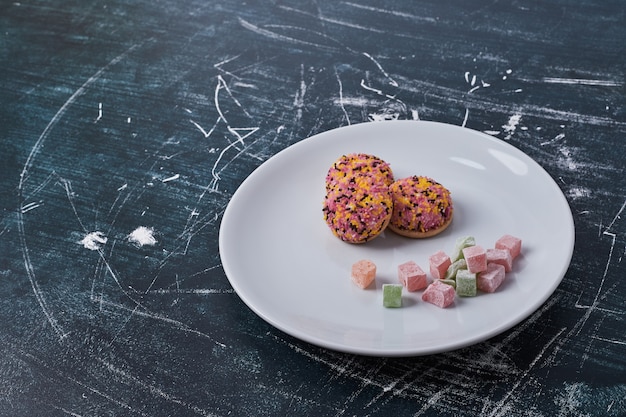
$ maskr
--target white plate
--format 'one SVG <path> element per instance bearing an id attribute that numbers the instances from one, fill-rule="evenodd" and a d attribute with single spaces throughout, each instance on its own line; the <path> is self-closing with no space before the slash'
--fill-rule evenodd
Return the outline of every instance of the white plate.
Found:
<path id="1" fill-rule="evenodd" d="M 338 351 L 377 356 L 411 356 L 447 351 L 477 343 L 511 328 L 535 311 L 555 290 L 569 266 L 574 247 L 574 225 L 569 205 L 556 183 L 539 165 L 518 149 L 496 138 L 461 127 L 422 121 L 362 123 L 325 132 L 301 141 L 272 157 L 252 173 L 234 194 L 224 214 L 219 237 L 220 252 L 225 273 L 237 294 L 256 314 L 277 328 L 304 341 Z M 334 237 L 321 216 L 327 169 L 340 155 L 354 152 L 375 154 L 390 163 L 396 178 L 427 174 L 451 190 L 455 208 L 453 223 L 442 234 L 428 239 L 407 239 L 388 231 L 364 245 L 347 244 Z M 421 292 L 403 294 L 403 308 L 391 309 L 382 306 L 382 283 L 397 283 L 397 265 L 412 259 L 428 271 L 428 256 L 440 249 L 450 252 L 457 237 L 471 235 L 484 247 L 492 247 L 497 239 L 504 234 L 516 235 L 523 240 L 523 252 L 497 292 L 469 298 L 457 298 L 452 306 L 442 309 L 421 300 Z M 361 258 L 369 258 L 377 264 L 377 283 L 364 291 L 350 281 L 350 265 Z"/>

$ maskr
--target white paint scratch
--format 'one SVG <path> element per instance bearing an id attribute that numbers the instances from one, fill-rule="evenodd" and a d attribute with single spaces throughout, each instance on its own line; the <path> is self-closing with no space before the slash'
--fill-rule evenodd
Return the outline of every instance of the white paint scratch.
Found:
<path id="1" fill-rule="evenodd" d="M 339 87 L 339 104 L 343 112 L 346 119 L 348 125 L 352 124 L 351 123 L 349 116 L 344 105 L 343 89 L 343 85 L 340 77 L 339 76 L 337 69 L 335 67 L 335 73 L 336 77 Z"/>
<path id="2" fill-rule="evenodd" d="M 193 120 L 190 120 L 191 123 L 203 134 L 204 138 L 206 138 L 210 137 L 210 136 L 216 127 L 217 125 L 217 123 L 214 124 L 212 128 L 207 131 L 199 124 Z"/>
<path id="3" fill-rule="evenodd" d="M 304 78 L 304 67 L 305 66 L 301 65 L 300 72 L 300 83 L 299 88 L 296 92 L 294 97 L 293 106 L 297 109 L 298 121 L 302 116 L 302 110 L 305 105 L 304 98 L 306 94 L 307 88 Z"/>
<path id="4" fill-rule="evenodd" d="M 176 174 L 167 178 L 162 179 L 161 181 L 164 183 L 165 183 L 176 180 L 180 178 L 180 174 Z"/>
<path id="5" fill-rule="evenodd" d="M 368 114 L 368 119 L 371 121 L 378 122 L 383 121 L 398 120 L 400 116 L 400 112 L 394 112 L 384 111 L 380 113 L 372 113 Z"/>
<path id="6" fill-rule="evenodd" d="M 540 143 L 540 146 L 544 146 L 550 144 L 552 144 L 561 140 L 565 138 L 565 134 L 561 133 L 557 135 L 551 140 Z"/>
<path id="7" fill-rule="evenodd" d="M 131 314 L 146 318 L 160 321 L 169 325 L 176 330 L 197 335 L 208 339 L 220 347 L 226 348 L 228 346 L 223 343 L 216 340 L 211 336 L 207 334 L 189 327 L 189 326 L 184 323 L 156 313 L 145 310 L 141 310 L 137 309 L 142 305 L 137 305 L 135 308 L 131 309 L 126 306 L 104 300 L 100 300 L 103 305 L 108 306 L 125 311 L 131 312 Z"/>
<path id="8" fill-rule="evenodd" d="M 249 113 L 243 108 L 241 104 L 233 95 L 226 82 L 220 74 L 214 92 L 214 104 L 219 116 L 213 128 L 207 133 L 200 125 L 193 121 L 190 121 L 207 137 L 210 135 L 217 124 L 221 122 L 226 125 L 227 130 L 236 138 L 236 142 L 229 139 L 230 143 L 222 149 L 213 165 L 211 171 L 212 179 L 208 188 L 212 190 L 217 190 L 219 180 L 221 179 L 219 175 L 218 166 L 222 160 L 226 152 L 234 148 L 239 151 L 237 155 L 239 155 L 246 149 L 244 140 L 259 130 L 259 127 L 232 127 L 221 108 L 220 93 L 224 89 L 228 96 L 246 116 L 250 117 Z M 245 148 L 239 148 L 239 145 L 243 145 Z M 250 155 L 260 160 L 260 157 Z"/>
<path id="9" fill-rule="evenodd" d="M 346 97 L 345 95 L 341 95 L 341 102 L 338 98 L 334 100 L 334 104 L 346 106 L 365 107 L 369 105 L 373 105 L 376 104 L 375 100 L 370 100 L 366 98 L 362 97 Z"/>
<path id="10" fill-rule="evenodd" d="M 550 347 L 560 336 L 565 330 L 563 327 L 545 346 L 543 346 L 540 352 L 530 364 L 530 365 L 516 381 L 511 388 L 496 405 L 489 415 L 491 417 L 500 417 L 505 415 L 508 409 L 507 406 L 509 399 L 514 398 L 514 393 L 530 373 L 535 366 L 544 355 Z"/>
<path id="11" fill-rule="evenodd" d="M 98 361 L 104 365 L 107 369 L 109 371 L 128 381 L 153 395 L 164 399 L 169 402 L 179 405 L 199 415 L 207 417 L 214 417 L 215 415 L 209 411 L 184 401 L 175 395 L 165 391 L 163 388 L 159 387 L 154 384 L 150 384 L 138 378 L 132 374 L 108 362 L 105 362 L 103 359 L 97 358 Z"/>
<path id="12" fill-rule="evenodd" d="M 617 235 L 609 231 L 610 228 L 624 209 L 626 202 L 625 202 L 611 224 L 604 230 L 603 235 L 611 237 L 611 245 L 605 267 L 593 300 L 591 305 L 582 305 L 580 302 L 581 294 L 575 305 L 578 308 L 582 308 L 586 309 L 585 313 L 577 322 L 570 332 L 570 335 L 574 334 L 578 336 L 581 330 L 585 327 L 588 320 L 595 311 L 601 310 L 599 307 L 599 303 L 604 287 L 612 259 L 615 247 Z"/>
<path id="13" fill-rule="evenodd" d="M 391 10 L 387 8 L 378 8 L 366 5 L 359 4 L 351 2 L 344 2 L 346 5 L 365 10 L 381 13 L 388 14 L 399 17 L 406 18 L 413 20 L 425 21 L 433 23 L 437 21 L 435 18 L 416 15 L 394 10 Z"/>
<path id="14" fill-rule="evenodd" d="M 296 44 L 312 46 L 320 49 L 331 50 L 337 50 L 337 48 L 327 45 L 315 43 L 285 35 L 273 31 L 253 24 L 239 17 L 239 22 L 242 27 L 260 35 L 279 41 L 281 41 Z M 310 31 L 321 37 L 328 37 L 321 33 Z M 280 7 L 284 9 L 291 9 L 284 6 Z M 293 11 L 300 12 L 299 10 L 293 9 Z M 276 27 L 281 27 L 277 25 L 273 25 Z"/>
<path id="15" fill-rule="evenodd" d="M 615 402 L 615 400 L 612 400 L 610 404 L 608 406 L 606 412 L 609 413 Z"/>
<path id="16" fill-rule="evenodd" d="M 245 88 L 258 89 L 258 87 L 252 84 L 245 83 L 239 82 L 233 82 L 234 86 Z"/>
<path id="17" fill-rule="evenodd" d="M 464 127 L 465 127 L 469 116 L 469 109 L 466 108 L 465 111 L 465 115 L 461 126 Z"/>
<path id="18" fill-rule="evenodd" d="M 624 83 L 615 81 L 607 80 L 589 79 L 567 78 L 561 78 L 545 77 L 541 80 L 546 83 L 558 84 L 581 85 L 597 86 L 614 87 L 620 87 L 624 85 Z"/>
<path id="19" fill-rule="evenodd" d="M 157 289 L 148 291 L 147 293 L 154 294 L 188 294 L 201 295 L 224 294 L 234 294 L 234 290 L 230 289 L 185 289 L 178 288 L 174 289 Z M 178 287 L 178 280 L 177 285 Z"/>
<path id="20" fill-rule="evenodd" d="M 23 214 L 28 212 L 39 207 L 43 204 L 43 201 L 40 200 L 39 202 L 32 202 L 21 207 L 21 213 Z"/>
<path id="21" fill-rule="evenodd" d="M 36 157 L 43 147 L 44 143 L 53 127 L 59 122 L 68 109 L 87 89 L 90 85 L 100 78 L 102 74 L 112 66 L 118 63 L 134 50 L 140 46 L 140 44 L 135 44 L 121 54 L 112 59 L 109 63 L 98 70 L 77 89 L 58 110 L 47 125 L 32 148 L 21 172 L 18 187 L 18 194 L 22 199 L 28 172 L 33 164 Z M 31 260 L 26 238 L 26 234 L 22 206 L 17 211 L 17 225 L 25 268 L 35 296 L 46 318 L 60 339 L 64 339 L 67 335 L 56 319 L 47 305 L 43 293 L 38 285 L 37 278 L 34 267 Z"/>
<path id="22" fill-rule="evenodd" d="M 563 417 L 573 415 L 581 417 L 589 417 L 589 414 L 582 414 L 579 410 L 581 403 L 580 399 L 582 396 L 581 390 L 584 386 L 584 383 L 565 384 L 563 394 L 555 401 L 559 407 L 557 417 Z"/>
<path id="23" fill-rule="evenodd" d="M 389 81 L 389 84 L 396 87 L 398 86 L 398 83 L 393 79 L 390 76 L 383 68 L 380 63 L 369 54 L 365 52 L 362 54 L 372 61 L 383 74 Z"/>
<path id="24" fill-rule="evenodd" d="M 385 97 L 389 99 L 395 99 L 395 96 L 389 95 L 384 93 L 382 90 L 371 87 L 365 84 L 365 80 L 363 79 L 362 78 L 360 85 L 365 89 L 369 91 L 371 91 L 377 94 Z"/>
<path id="25" fill-rule="evenodd" d="M 480 79 L 480 84 L 477 84 L 477 77 L 474 73 L 470 78 L 471 73 L 467 70 L 464 74 L 465 82 L 471 86 L 467 93 L 469 95 L 481 88 L 485 88 L 489 86 L 489 84 Z M 466 126 L 469 116 L 469 109 L 467 106 L 465 109 L 465 113 L 463 121 L 461 125 L 462 127 Z"/>
<path id="26" fill-rule="evenodd" d="M 609 224 L 606 228 L 605 230 L 607 231 L 611 229 L 617 220 L 620 219 L 622 214 L 626 208 L 626 201 L 624 201 L 624 202 L 617 213 Z"/>
<path id="27" fill-rule="evenodd" d="M 604 338 L 597 336 L 592 336 L 593 339 L 617 345 L 622 345 L 626 346 L 626 341 Z"/>
<path id="28" fill-rule="evenodd" d="M 99 102 L 98 105 L 98 113 L 97 117 L 94 122 L 97 122 L 102 119 L 103 115 L 103 106 L 102 102 Z"/>

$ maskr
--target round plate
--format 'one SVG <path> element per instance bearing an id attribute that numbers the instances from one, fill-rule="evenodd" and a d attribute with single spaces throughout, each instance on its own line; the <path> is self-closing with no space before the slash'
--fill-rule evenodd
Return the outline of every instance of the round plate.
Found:
<path id="1" fill-rule="evenodd" d="M 256 314 L 277 328 L 302 340 L 338 351 L 377 356 L 414 356 L 447 351 L 477 343 L 511 328 L 536 310 L 555 290 L 569 266 L 574 246 L 574 223 L 568 203 L 554 180 L 534 161 L 513 146 L 485 134 L 456 126 L 424 121 L 395 121 L 362 123 L 325 132 L 301 141 L 273 156 L 250 175 L 234 194 L 223 216 L 219 238 L 220 252 L 225 273 L 237 294 Z M 356 245 L 342 242 L 332 234 L 323 219 L 322 208 L 327 170 L 340 155 L 355 152 L 374 154 L 390 163 L 396 179 L 416 174 L 429 176 L 446 186 L 452 194 L 455 210 L 452 223 L 442 234 L 426 239 L 408 239 L 387 231 L 366 244 Z M 454 304 L 444 309 L 422 301 L 420 292 L 403 292 L 402 308 L 384 308 L 382 302 L 382 283 L 398 283 L 397 266 L 412 259 L 428 272 L 428 256 L 439 250 L 452 251 L 456 238 L 470 235 L 485 248 L 493 247 L 497 239 L 506 233 L 522 238 L 523 252 L 515 261 L 513 270 L 494 294 L 479 293 L 476 297 L 456 297 Z M 361 259 L 370 259 L 377 264 L 376 282 L 367 289 L 359 289 L 350 279 L 351 264 Z"/>

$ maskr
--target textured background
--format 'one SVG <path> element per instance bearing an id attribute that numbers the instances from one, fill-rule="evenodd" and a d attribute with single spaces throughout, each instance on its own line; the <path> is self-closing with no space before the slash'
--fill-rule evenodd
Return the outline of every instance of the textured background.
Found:
<path id="1" fill-rule="evenodd" d="M 7 416 L 244 416 L 378 416 L 401 415 L 561 416 L 626 415 L 625 263 L 626 149 L 625 67 L 626 3 L 619 1 L 350 1 L 51 0 L 0 1 L 0 412 Z M 221 267 L 217 240 L 221 216 L 234 191 L 250 172 L 278 151 L 313 134 L 349 124 L 393 119 L 419 119 L 462 125 L 503 139 L 538 161 L 558 183 L 571 205 L 577 229 L 573 262 L 560 287 L 540 309 L 514 329 L 477 346 L 434 356 L 397 359 L 360 357 L 311 346 L 272 328 L 251 312 L 234 293 Z"/>

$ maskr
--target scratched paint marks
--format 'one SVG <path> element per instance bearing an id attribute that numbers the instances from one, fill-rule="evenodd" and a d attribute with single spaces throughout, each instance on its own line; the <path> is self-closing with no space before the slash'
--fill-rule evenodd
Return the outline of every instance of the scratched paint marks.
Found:
<path id="1" fill-rule="evenodd" d="M 597 240 L 597 245 L 605 248 L 606 258 L 595 260 L 597 266 L 584 281 L 584 285 L 578 292 L 574 307 L 580 311 L 580 316 L 568 336 L 574 338 L 578 336 L 584 331 L 588 332 L 589 336 L 579 344 L 580 354 L 579 365 L 581 369 L 585 367 L 585 363 L 592 356 L 590 352 L 603 352 L 595 360 L 620 351 L 626 343 L 619 331 L 615 333 L 615 328 L 623 319 L 624 314 L 622 310 L 623 301 L 618 291 L 624 271 L 623 254 L 626 250 L 626 245 L 624 241 L 624 226 L 622 215 L 626 203 L 622 203 L 613 216 L 606 224 L 599 224 Z M 626 369 L 626 363 L 620 360 L 622 369 Z"/>
<path id="2" fill-rule="evenodd" d="M 565 328 L 555 333 L 547 333 L 531 343 L 522 339 L 528 330 L 538 325 L 545 319 L 544 315 L 557 301 L 553 300 L 508 336 L 470 348 L 425 358 L 405 359 L 372 359 L 339 354 L 318 349 L 302 347 L 277 337 L 290 348 L 327 367 L 326 385 L 337 386 L 353 383 L 354 388 L 335 415 L 383 415 L 397 408 L 398 412 L 411 410 L 411 415 L 460 415 L 519 416 L 545 415 L 558 410 L 575 415 L 595 415 L 597 409 L 613 411 L 610 415 L 619 415 L 619 410 L 623 410 L 624 401 L 621 395 L 626 386 L 622 384 L 603 386 L 585 382 L 578 382 L 574 384 L 578 392 L 597 392 L 597 397 L 590 395 L 575 398 L 564 393 L 573 392 L 571 383 L 545 385 L 543 376 L 553 365 L 554 356 L 562 347 Z M 532 349 L 535 353 L 534 359 L 528 363 L 513 360 L 520 349 Z M 545 403 L 544 398 L 554 398 L 554 403 Z"/>
<path id="3" fill-rule="evenodd" d="M 469 89 L 465 91 L 460 86 L 456 89 L 444 88 L 444 83 L 437 83 L 434 78 L 430 80 L 408 76 L 408 71 L 415 68 L 427 71 L 427 62 L 438 63 L 439 59 L 433 52 L 421 49 L 418 43 L 410 56 L 395 44 L 387 45 L 385 54 L 401 56 L 404 66 L 395 65 L 391 68 L 385 68 L 382 58 L 372 51 L 379 45 L 362 43 L 371 37 L 366 33 L 389 30 L 394 37 L 398 34 L 388 27 L 384 19 L 377 21 L 377 26 L 366 29 L 325 17 L 323 11 L 316 14 L 293 7 L 281 6 L 286 10 L 297 15 L 305 14 L 314 19 L 319 19 L 320 25 L 331 39 L 338 38 L 337 33 L 348 28 L 358 32 L 364 32 L 366 36 L 358 37 L 362 44 L 356 45 L 345 45 L 349 66 L 357 75 L 362 70 L 360 84 L 354 87 L 350 84 L 355 74 L 345 72 L 346 64 L 334 65 L 338 93 L 335 103 L 342 111 L 344 122 L 348 124 L 355 120 L 362 120 L 362 113 L 367 114 L 369 120 L 420 119 L 441 120 L 466 126 L 471 113 L 476 112 L 481 118 L 486 113 L 502 113 L 504 118 L 499 124 L 480 128 L 492 132 L 503 132 L 503 138 L 511 139 L 506 129 L 513 127 L 506 122 L 512 117 L 524 117 L 550 119 L 555 123 L 571 122 L 610 126 L 615 124 L 616 120 L 610 117 L 559 110 L 552 107 L 528 103 L 526 97 L 534 91 L 527 91 L 528 85 L 524 72 L 510 66 L 505 57 L 494 57 L 477 46 L 475 51 L 469 50 L 468 57 L 478 67 L 471 70 L 464 70 L 461 61 L 457 70 L 460 77 L 464 73 Z M 422 94 L 432 103 L 433 98 L 449 110 L 445 113 L 426 113 L 420 110 L 421 105 L 408 107 L 405 103 Z M 351 10 L 357 9 L 378 16 L 408 19 L 407 13 L 389 11 L 385 13 L 374 8 L 356 7 L 352 4 L 347 4 Z M 369 69 L 362 65 L 355 67 L 355 54 L 372 58 L 375 68 Z M 612 82 L 602 83 L 598 81 L 594 85 L 615 86 Z M 378 104 L 379 110 L 362 109 Z M 270 37 L 277 42 L 285 42 L 284 38 Z M 485 62 L 500 66 L 495 68 L 486 67 Z M 354 105 L 361 112 L 351 114 Z M 446 21 L 439 21 L 440 26 L 450 24 Z M 480 88 L 490 90 L 484 92 L 476 91 Z M 470 127 L 477 123 L 470 119 Z M 269 37 L 267 33 L 255 33 Z M 305 49 L 316 47 L 309 45 Z"/>
<path id="4" fill-rule="evenodd" d="M 18 186 L 20 200 L 24 198 L 25 185 L 34 159 L 41 150 L 50 132 L 77 98 L 85 92 L 89 85 L 96 81 L 100 76 L 109 66 L 114 65 L 121 60 L 137 46 L 135 45 L 124 53 L 118 56 L 97 72 L 83 84 L 80 88 L 76 90 L 57 112 L 41 134 L 31 151 L 20 175 L 20 182 Z M 27 244 L 24 223 L 24 207 L 23 202 L 19 202 L 22 206 L 17 211 L 18 215 L 17 222 L 25 266 L 33 291 L 44 314 L 59 337 L 64 338 L 66 334 L 49 308 L 43 293 L 40 288 L 32 263 L 29 250 Z M 28 203 L 25 207 L 32 207 L 32 203 Z"/>
<path id="5" fill-rule="evenodd" d="M 366 50 L 359 50 L 341 43 L 337 37 L 326 34 L 325 38 L 340 46 L 348 62 L 335 65 L 332 75 L 336 84 L 337 98 L 333 101 L 341 110 L 345 124 L 350 124 L 352 119 L 362 121 L 364 111 L 369 121 L 394 120 L 400 118 L 405 118 L 407 114 L 417 120 L 417 109 L 408 109 L 406 104 L 394 94 L 398 84 L 386 70 L 378 58 L 372 55 Z M 246 21 L 242 21 L 243 27 L 277 42 L 295 43 L 293 39 L 287 39 L 272 32 L 266 31 Z M 305 68 L 301 65 L 301 72 L 302 78 L 299 90 L 295 94 L 294 105 L 298 110 L 294 123 L 298 125 L 301 118 L 302 99 L 304 95 L 306 86 L 304 79 Z M 328 33 L 324 25 L 328 23 L 346 25 L 346 22 L 330 21 L 318 15 L 310 16 L 319 21 L 321 29 Z M 299 45 L 308 49 L 312 48 L 317 51 L 328 52 L 325 48 L 311 42 L 299 41 Z M 280 6 L 292 13 L 310 15 L 310 12 L 295 8 Z M 303 39 L 312 34 L 310 29 L 300 28 L 299 35 Z M 320 83 L 318 74 L 315 85 L 326 85 Z M 361 79 L 355 79 L 354 69 Z M 331 80 L 328 75 L 322 81 Z M 357 89 L 357 94 L 352 93 L 353 89 Z M 327 117 L 332 115 L 325 114 L 321 117 Z M 309 71 L 317 69 L 313 66 Z M 320 69 L 321 73 L 328 69 Z M 382 80 L 377 79 L 382 76 Z"/>
<path id="6" fill-rule="evenodd" d="M 39 254 L 32 262 L 37 271 L 67 269 L 65 276 L 47 280 L 44 289 L 59 322 L 71 330 L 64 344 L 112 357 L 106 369 L 77 367 L 59 380 L 86 392 L 92 404 L 107 404 L 112 408 L 141 415 L 153 415 L 151 405 L 160 410 L 186 410 L 197 415 L 211 415 L 204 405 L 215 401 L 208 392 L 206 401 L 186 400 L 188 396 L 171 377 L 171 369 L 179 368 L 175 374 L 190 381 L 201 380 L 211 366 L 213 354 L 231 350 L 231 339 L 218 329 L 239 326 L 231 321 L 219 321 L 234 295 L 225 280 L 215 255 L 217 226 L 228 199 L 243 175 L 285 144 L 277 142 L 290 130 L 282 125 L 265 132 L 267 125 L 250 117 L 249 101 L 241 92 L 253 92 L 263 85 L 246 77 L 246 56 L 221 59 L 215 67 L 222 74 L 197 87 L 197 94 L 175 94 L 163 102 L 141 95 L 125 104 L 114 95 L 103 95 L 97 82 L 68 110 L 50 133 L 47 142 L 55 144 L 38 154 L 29 173 L 29 205 L 25 205 L 25 221 L 29 227 L 57 231 L 29 240 L 29 247 Z M 191 352 L 202 351 L 206 362 L 193 375 L 179 369 L 182 363 L 194 362 Z M 137 86 L 125 79 L 124 64 L 105 74 L 127 89 Z M 77 130 L 93 140 L 79 147 L 73 141 Z M 76 376 L 82 369 L 110 386 Z M 237 408 L 228 398 L 219 402 L 222 409 Z M 222 381 L 232 377 L 233 366 L 224 367 Z M 187 341 L 181 349 L 171 350 L 181 339 Z M 122 362 L 126 357 L 134 359 L 130 365 Z M 236 367 L 243 370 L 245 363 L 239 362 Z M 68 169 L 68 160 L 76 162 Z M 153 376 L 160 384 L 151 383 Z"/>
<path id="7" fill-rule="evenodd" d="M 217 119 L 211 127 L 206 129 L 194 120 L 190 118 L 190 123 L 196 127 L 201 132 L 205 139 L 210 139 L 218 124 L 224 124 L 229 134 L 233 138 L 228 138 L 228 144 L 219 149 L 214 150 L 219 154 L 212 167 L 211 174 L 213 178 L 209 186 L 212 190 L 217 190 L 220 177 L 220 171 L 224 169 L 220 167 L 220 164 L 228 164 L 228 160 L 224 157 L 232 149 L 234 156 L 246 151 L 247 139 L 258 131 L 258 126 L 232 126 L 229 120 L 230 116 L 227 117 L 228 112 L 227 108 L 224 108 L 227 101 L 223 98 L 222 93 L 236 106 L 238 111 L 243 113 L 249 117 L 242 105 L 234 96 L 221 74 L 218 78 L 214 94 L 214 105 L 218 115 Z"/>
<path id="8" fill-rule="evenodd" d="M 78 304 L 52 305 L 62 324 L 71 323 L 75 331 L 65 339 L 77 343 L 81 335 L 94 356 L 79 354 L 65 359 L 68 363 L 100 358 L 99 367 L 77 366 L 53 381 L 85 394 L 94 410 L 154 416 L 156 410 L 200 415 L 212 411 L 264 415 L 440 415 L 593 415 L 595 409 L 618 415 L 624 410 L 622 386 L 599 387 L 579 377 L 596 368 L 589 361 L 618 354 L 622 341 L 616 336 L 618 289 L 610 284 L 622 273 L 623 231 L 620 221 L 607 228 L 623 204 L 624 196 L 609 196 L 609 189 L 577 174 L 602 175 L 603 182 L 620 180 L 616 156 L 601 166 L 593 148 L 602 146 L 606 136 L 622 130 L 618 103 L 611 99 L 621 79 L 614 73 L 568 75 L 572 62 L 544 70 L 541 56 L 519 56 L 514 34 L 529 34 L 507 17 L 505 4 L 492 3 L 475 12 L 470 4 L 438 11 L 435 5 L 390 4 L 385 9 L 353 2 L 292 4 L 280 2 L 281 15 L 263 9 L 231 12 L 231 32 L 203 43 L 191 60 L 177 53 L 179 74 L 167 74 L 161 64 L 135 70 L 140 80 L 128 83 L 121 70 L 106 79 L 122 91 L 131 91 L 142 83 L 182 90 L 178 95 L 154 89 L 131 102 L 138 108 L 124 108 L 109 88 L 89 89 L 80 104 L 90 115 L 70 126 L 78 114 L 71 108 L 52 133 L 81 131 L 100 139 L 85 149 L 104 158 L 123 143 L 129 165 L 115 164 L 117 158 L 87 160 L 112 167 L 107 171 L 90 170 L 86 180 L 62 169 L 65 161 L 49 158 L 50 145 L 37 154 L 30 191 L 21 208 L 30 232 L 42 225 L 50 213 L 53 223 L 67 217 L 64 239 L 50 232 L 28 242 L 33 253 L 63 253 L 67 259 L 80 260 L 81 276 L 64 275 L 61 279 L 83 285 L 72 301 L 85 300 L 85 316 L 78 316 Z M 563 186 L 583 227 L 594 231 L 583 235 L 585 248 L 601 245 L 604 258 L 576 269 L 589 274 L 590 285 L 583 285 L 584 277 L 571 276 L 550 304 L 518 331 L 490 343 L 440 357 L 405 360 L 367 359 L 327 352 L 284 338 L 240 309 L 229 309 L 223 298 L 235 299 L 220 272 L 219 259 L 206 259 L 226 201 L 246 173 L 277 151 L 311 133 L 345 124 L 397 118 L 436 120 L 487 130 L 534 155 Z M 543 88 L 582 89 L 578 99 L 595 94 L 598 112 L 567 102 L 545 103 L 538 92 Z M 452 21 L 487 28 L 498 36 L 475 38 L 466 30 L 433 46 L 431 33 L 443 34 Z M 157 235 L 155 245 L 135 245 L 126 238 L 137 226 L 153 227 Z M 541 376 L 567 370 L 568 355 L 575 356 L 570 380 L 549 385 Z M 209 45 L 240 37 L 250 41 L 245 50 L 230 48 L 215 52 Z M 242 332 L 236 338 L 208 337 L 219 331 L 222 320 Z M 188 41 L 216 29 L 207 13 Z M 226 394 L 193 399 L 180 386 L 204 393 L 212 388 Z M 60 314 L 64 307 L 92 327 L 87 330 Z M 255 42 L 262 30 L 281 47 L 276 48 Z M 388 25 L 405 19 L 415 23 L 411 33 Z M 39 257 L 32 260 L 38 272 L 57 265 Z M 497 24 L 481 19 L 492 6 L 498 8 Z M 0 238 L 13 236 L 13 223 L 7 221 Z M 147 329 L 153 325 L 167 336 L 160 338 Z M 317 26 L 306 31 L 306 19 L 317 19 Z M 607 270 L 602 292 L 598 293 L 598 279 Z M 208 387 L 209 374 L 224 382 Z M 217 112 L 214 97 L 217 92 L 224 119 Z M 153 77 L 159 72 L 182 84 Z M 576 327 L 575 323 L 587 310 L 593 312 Z M 194 349 L 201 353 L 202 361 L 185 352 Z M 168 98 L 170 105 L 161 105 L 153 97 Z M 38 274 L 49 291 L 49 276 Z M 193 79 L 189 67 L 205 74 Z M 536 25 L 546 23 L 535 9 Z M 214 369 L 213 355 L 225 361 Z M 68 414 L 80 408 L 62 407 Z M 598 349 L 606 351 L 599 355 L 588 354 Z M 81 129 L 93 122 L 94 130 Z M 277 356 L 285 365 L 272 363 Z"/>
<path id="9" fill-rule="evenodd" d="M 102 142 L 114 143 L 122 139 L 136 139 L 147 132 L 141 130 L 146 125 L 143 117 L 119 117 L 116 126 L 115 115 L 121 113 L 110 98 L 95 100 L 95 119 L 86 118 L 78 111 L 86 108 L 74 105 L 89 101 L 81 98 L 97 90 L 98 76 L 94 78 L 75 94 L 34 147 L 24 170 L 23 194 L 26 201 L 20 209 L 24 237 L 28 227 L 65 233 L 75 246 L 63 246 L 64 242 L 47 235 L 37 239 L 24 240 L 24 253 L 37 253 L 37 257 L 27 259 L 31 268 L 35 293 L 40 295 L 42 307 L 61 336 L 66 337 L 62 324 L 75 321 L 66 315 L 85 309 L 114 317 L 112 311 L 116 305 L 124 317 L 112 335 L 110 343 L 114 343 L 124 334 L 130 319 L 147 318 L 165 323 L 182 332 L 208 338 L 219 345 L 223 345 L 212 337 L 153 310 L 154 300 L 160 293 L 151 291 L 162 286 L 175 285 L 179 289 L 182 283 L 194 281 L 195 271 L 186 272 L 178 267 L 181 256 L 191 252 L 190 240 L 217 222 L 219 213 L 225 207 L 226 195 L 213 192 L 218 186 L 194 183 L 188 192 L 196 196 L 196 208 L 178 208 L 177 194 L 156 200 L 155 191 L 177 189 L 187 184 L 179 180 L 189 176 L 189 166 L 168 169 L 170 173 L 163 175 L 165 161 L 176 161 L 178 153 L 172 151 L 178 141 L 168 138 L 164 143 L 146 151 L 141 159 L 129 156 L 142 154 L 140 150 L 131 146 L 118 155 L 112 146 L 107 152 Z M 95 135 L 94 162 L 90 161 L 90 148 L 74 146 L 75 136 L 69 133 L 82 123 Z M 58 279 L 50 279 L 44 271 L 53 269 L 66 255 L 78 260 L 68 274 Z M 226 123 L 227 130 L 236 138 L 231 141 L 242 145 L 257 129 L 232 127 Z M 93 273 L 79 276 L 86 269 L 80 266 L 88 252 L 93 252 Z M 201 212 L 200 205 L 204 196 L 217 203 L 216 211 Z M 90 289 L 82 300 L 76 300 L 86 279 L 91 280 Z M 43 139 L 56 144 L 55 154 L 43 150 Z M 213 167 L 214 183 L 219 179 L 218 173 L 225 168 L 218 166 L 219 158 Z M 180 213 L 176 220 L 160 211 L 165 208 Z M 63 287 L 78 292 L 70 298 L 62 297 Z M 37 272 L 45 277 L 45 286 L 41 287 L 36 279 Z M 223 292 L 209 289 L 194 294 L 219 294 Z M 74 157 L 78 161 L 69 168 L 64 160 Z M 133 228 L 119 226 L 135 223 L 150 225 Z M 130 260 L 131 268 L 120 268 L 121 263 Z M 113 302 L 117 293 L 122 295 L 122 303 Z M 191 213 L 191 221 L 185 227 L 186 213 Z M 223 163 L 227 164 L 237 157 L 237 152 Z M 221 80 L 216 91 L 226 87 Z M 136 168 L 124 167 L 128 164 L 136 163 Z M 149 139 L 143 146 L 154 146 Z M 67 311 L 56 319 L 59 310 Z M 221 112 L 220 121 L 228 122 Z M 177 293 L 179 298 L 185 295 L 185 291 Z M 88 250 L 80 256 L 80 248 Z"/>

